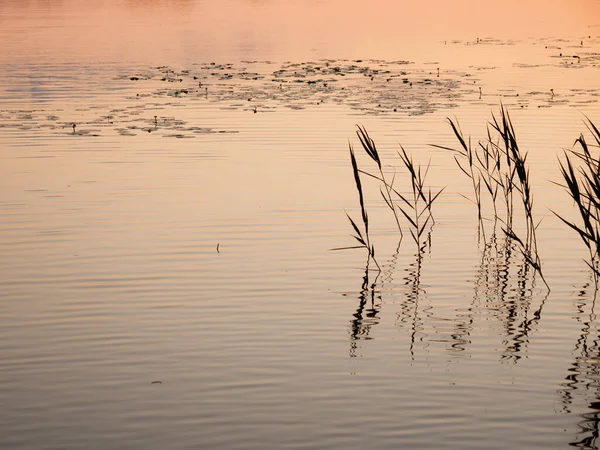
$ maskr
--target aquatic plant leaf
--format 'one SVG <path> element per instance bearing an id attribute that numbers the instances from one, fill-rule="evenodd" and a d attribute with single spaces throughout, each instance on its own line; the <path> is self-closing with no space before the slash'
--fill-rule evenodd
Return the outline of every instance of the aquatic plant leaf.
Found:
<path id="1" fill-rule="evenodd" d="M 355 182 L 359 195 L 359 200 L 363 222 L 365 227 L 365 233 L 368 237 L 368 218 L 364 203 L 363 193 L 362 188 L 359 172 L 354 152 L 351 145 L 349 145 L 351 160 Z"/>
<path id="2" fill-rule="evenodd" d="M 471 173 L 470 173 L 465 169 L 464 169 L 456 156 L 454 156 L 455 161 L 457 165 L 464 174 L 471 179 L 473 178 Z"/>
<path id="3" fill-rule="evenodd" d="M 447 118 L 448 122 L 450 123 L 451 127 L 461 146 L 465 151 L 466 152 L 468 148 L 468 147 L 464 139 L 459 127 L 458 122 L 456 124 L 449 118 Z"/>
<path id="4" fill-rule="evenodd" d="M 394 207 L 393 205 L 388 198 L 388 196 L 384 192 L 382 188 L 380 188 L 380 193 L 385 202 L 388 207 L 393 209 Z"/>
<path id="5" fill-rule="evenodd" d="M 363 239 L 355 235 L 350 235 L 354 238 L 361 244 L 361 247 L 367 247 L 367 245 Z"/>
<path id="6" fill-rule="evenodd" d="M 357 132 L 356 132 L 358 136 L 362 146 L 365 151 L 377 164 L 381 171 L 381 161 L 374 142 L 369 136 L 365 128 L 357 124 Z"/>
<path id="7" fill-rule="evenodd" d="M 433 203 L 442 193 L 445 189 L 445 187 L 444 187 L 433 196 L 433 199 L 431 196 L 431 191 L 429 194 L 429 200 L 427 204 L 427 208 L 431 208 L 430 207 Z"/>
<path id="8" fill-rule="evenodd" d="M 584 115 L 587 121 L 586 125 L 592 134 L 597 143 L 600 147 L 600 131 L 596 126 L 588 117 Z"/>
<path id="9" fill-rule="evenodd" d="M 405 216 L 410 223 L 414 228 L 418 228 L 417 224 L 415 222 L 406 211 L 404 211 L 401 207 L 400 210 Z"/>
<path id="10" fill-rule="evenodd" d="M 580 227 L 573 223 L 568 221 L 555 212 L 553 211 L 552 211 L 556 216 L 568 226 L 578 233 L 587 247 L 590 248 L 590 242 L 594 240 L 592 235 L 581 229 Z"/>
<path id="11" fill-rule="evenodd" d="M 352 249 L 360 249 L 364 248 L 364 245 L 358 245 L 360 246 L 355 246 L 341 247 L 329 249 L 329 251 L 336 251 Z M 353 237 L 357 238 L 354 236 L 353 236 Z"/>
<path id="12" fill-rule="evenodd" d="M 365 241 L 360 230 L 354 221 L 349 215 L 346 211 L 346 214 L 353 228 L 358 236 L 359 237 L 353 236 L 360 242 L 364 245 L 366 245 Z"/>
<path id="13" fill-rule="evenodd" d="M 422 234 L 428 223 L 430 217 L 427 217 L 421 228 L 418 231 L 418 236 L 420 237 Z"/>

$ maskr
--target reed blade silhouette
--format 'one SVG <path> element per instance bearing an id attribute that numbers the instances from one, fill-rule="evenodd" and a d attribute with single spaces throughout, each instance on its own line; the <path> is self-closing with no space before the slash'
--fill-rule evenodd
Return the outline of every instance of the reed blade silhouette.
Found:
<path id="1" fill-rule="evenodd" d="M 368 256 L 367 266 L 368 268 L 368 261 L 372 259 L 376 265 L 379 271 L 382 271 L 375 257 L 375 252 L 374 247 L 370 240 L 369 233 L 369 221 L 367 211 L 365 205 L 361 179 L 355 154 L 351 144 L 349 144 L 349 149 L 353 173 L 355 183 L 359 196 L 359 202 L 361 211 L 361 215 L 364 231 L 362 230 L 346 211 L 346 214 L 355 233 L 352 237 L 361 245 L 357 246 L 352 246 L 335 248 L 331 250 L 342 250 L 360 248 L 366 248 Z"/>
<path id="2" fill-rule="evenodd" d="M 458 167 L 471 181 L 477 212 L 479 227 L 485 243 L 484 207 L 489 210 L 490 206 L 485 206 L 484 201 L 488 198 L 493 212 L 493 236 L 496 231 L 496 225 L 499 221 L 505 234 L 518 243 L 525 259 L 540 275 L 545 284 L 549 288 L 543 275 L 537 244 L 536 231 L 539 224 L 535 223 L 533 214 L 534 204 L 526 153 L 520 149 L 511 117 L 507 109 L 501 103 L 499 115 L 492 114 L 492 119 L 488 123 L 486 138 L 473 148 L 470 138 L 466 140 L 457 121 L 447 119 L 459 144 L 457 148 L 435 145 L 434 147 L 454 152 L 453 157 Z M 523 215 L 521 223 L 526 230 L 523 240 L 517 236 L 513 222 L 518 219 L 515 212 L 515 198 L 520 199 Z M 503 200 L 503 212 L 499 201 L 500 193 Z M 600 183 L 598 187 L 600 193 Z"/>
<path id="3" fill-rule="evenodd" d="M 589 118 L 585 117 L 585 123 L 595 143 L 589 144 L 582 133 L 576 140 L 574 146 L 580 147 L 579 152 L 574 148 L 563 151 L 564 160 L 559 160 L 561 173 L 565 184 L 556 183 L 564 188 L 576 205 L 582 224 L 579 224 L 552 211 L 559 219 L 579 235 L 588 250 L 589 258 L 586 263 L 593 271 L 596 284 L 598 284 L 600 257 L 600 156 L 593 156 L 590 146 L 600 147 L 600 131 Z"/>

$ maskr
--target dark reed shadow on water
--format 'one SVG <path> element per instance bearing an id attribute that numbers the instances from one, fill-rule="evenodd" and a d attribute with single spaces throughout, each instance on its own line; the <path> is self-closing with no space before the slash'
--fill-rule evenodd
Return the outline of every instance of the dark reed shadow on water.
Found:
<path id="1" fill-rule="evenodd" d="M 407 330 L 409 337 L 409 351 L 411 356 L 411 360 L 415 360 L 415 347 L 418 342 L 422 342 L 424 350 L 428 347 L 427 336 L 425 329 L 426 322 L 432 315 L 431 311 L 432 307 L 426 303 L 426 298 L 427 294 L 425 290 L 421 285 L 422 266 L 427 244 L 425 241 L 418 249 L 418 251 L 414 256 L 414 262 L 405 269 L 407 273 L 403 280 L 407 290 L 405 297 L 400 306 L 400 310 L 397 314 L 396 324 L 399 328 Z"/>
<path id="2" fill-rule="evenodd" d="M 374 339 L 370 335 L 372 328 L 379 323 L 380 319 L 379 314 L 381 307 L 381 298 L 376 289 L 376 285 L 379 273 L 376 274 L 374 279 L 370 281 L 370 271 L 367 265 L 364 274 L 360 292 L 358 296 L 359 302 L 358 306 L 350 322 L 350 349 L 349 356 L 353 358 L 357 357 L 358 341 Z"/>
<path id="3" fill-rule="evenodd" d="M 593 450 L 599 450 L 600 434 L 600 406 L 593 402 L 590 407 L 590 411 L 581 415 L 581 420 L 577 425 L 579 429 L 575 441 L 569 442 L 569 446 L 575 447 L 580 449 Z"/>
<path id="4" fill-rule="evenodd" d="M 496 321 L 500 326 L 504 337 L 501 344 L 501 361 L 517 363 L 526 353 L 531 333 L 534 332 L 540 319 L 544 305 L 549 293 L 546 289 L 542 294 L 536 295 L 535 277 L 536 272 L 530 270 L 529 264 L 510 237 L 504 234 L 499 237 L 494 233 L 484 245 L 479 266 L 475 275 L 474 294 L 466 313 L 457 316 L 451 337 L 453 342 L 448 350 L 452 352 L 466 353 L 471 340 L 471 333 L 477 326 L 476 319 L 482 316 L 482 311 Z"/>
<path id="5" fill-rule="evenodd" d="M 600 131 L 588 117 L 586 125 L 591 134 L 595 144 L 588 144 L 583 134 L 575 140 L 575 148 L 564 151 L 564 161 L 560 161 L 561 172 L 565 183 L 563 186 L 571 197 L 579 213 L 580 222 L 569 220 L 555 213 L 561 220 L 579 235 L 588 250 L 589 257 L 586 263 L 595 275 L 596 287 L 600 273 L 600 157 L 597 150 L 600 146 Z M 592 148 L 596 148 L 596 155 L 592 154 Z"/>
<path id="6" fill-rule="evenodd" d="M 388 258 L 386 262 L 382 263 L 382 268 L 381 287 L 382 291 L 389 290 L 393 290 L 396 286 L 395 281 L 395 274 L 400 258 L 400 245 L 398 245 L 392 255 Z"/>
<path id="7" fill-rule="evenodd" d="M 569 445 L 577 448 L 595 450 L 600 449 L 600 386 L 598 382 L 600 378 L 600 325 L 597 320 L 595 303 L 597 295 L 596 275 L 591 272 L 591 279 L 579 290 L 575 306 L 576 312 L 576 320 L 581 324 L 579 335 L 572 352 L 573 360 L 569 366 L 567 375 L 558 392 L 561 399 L 561 413 L 570 414 L 578 413 L 579 417 L 576 434 Z"/>

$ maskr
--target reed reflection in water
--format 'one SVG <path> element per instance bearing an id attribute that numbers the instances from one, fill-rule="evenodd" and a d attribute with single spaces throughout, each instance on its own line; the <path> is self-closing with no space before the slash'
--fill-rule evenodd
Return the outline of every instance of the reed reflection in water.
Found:
<path id="1" fill-rule="evenodd" d="M 578 291 L 578 299 L 575 304 L 576 312 L 575 319 L 581 324 L 579 335 L 572 352 L 573 359 L 568 369 L 568 373 L 559 391 L 562 406 L 561 412 L 569 414 L 578 414 L 580 418 L 577 424 L 578 430 L 576 439 L 569 444 L 578 448 L 594 450 L 600 448 L 600 324 L 597 319 L 596 311 L 597 287 L 595 280 L 591 280 Z"/>
<path id="2" fill-rule="evenodd" d="M 523 41 L 502 24 L 473 20 L 497 9 L 510 19 L 517 1 L 469 9 L 438 0 L 434 19 L 418 4 L 376 2 L 369 11 L 339 0 L 319 2 L 212 0 L 108 1 L 97 4 L 8 0 L 0 5 L 0 35 L 5 49 L 0 55 L 0 139 L 3 149 L 0 242 L 5 279 L 0 315 L 4 332 L 0 391 L 7 397 L 0 434 L 14 448 L 52 447 L 209 448 L 555 448 L 569 441 L 562 431 L 581 419 L 576 446 L 597 447 L 597 324 L 588 317 L 593 287 L 588 285 L 580 315 L 588 328 L 572 356 L 569 416 L 553 412 L 574 333 L 554 326 L 574 327 L 568 309 L 570 294 L 546 300 L 544 288 L 514 239 L 497 229 L 476 243 L 476 219 L 455 192 L 458 169 L 424 144 L 450 145 L 443 117 L 457 115 L 472 130 L 502 101 L 515 115 L 520 132 L 535 135 L 531 156 L 537 215 L 551 204 L 570 212 L 568 200 L 537 189 L 553 173 L 547 149 L 570 145 L 571 123 L 582 108 L 597 117 L 598 30 L 533 23 L 529 17 L 557 16 L 562 24 L 571 20 L 539 0 L 520 9 Z M 382 272 L 325 251 L 348 225 L 339 205 L 357 201 L 349 176 L 345 138 L 358 121 L 380 136 L 396 136 L 424 164 L 433 154 L 431 181 L 450 187 L 441 195 L 435 230 L 428 230 L 427 215 L 408 214 L 418 224 L 416 246 L 400 216 L 406 240 L 397 248 L 396 222 L 369 178 L 360 174 L 371 195 L 365 197 Z M 577 248 L 561 239 L 570 231 L 557 228 L 558 250 L 546 240 L 541 248 L 551 288 L 563 293 L 585 269 Z M 457 31 L 447 11 L 474 25 Z M 396 188 L 403 194 L 410 184 L 399 169 Z M 396 156 L 397 146 L 382 146 L 381 157 Z M 479 29 L 494 34 L 489 25 L 507 34 L 482 38 Z M 388 164 L 382 168 L 388 184 L 394 179 Z M 565 12 L 582 7 L 561 1 Z M 410 26 L 397 28 L 399 13 Z M 585 392 L 584 409 L 575 407 Z"/>
<path id="3" fill-rule="evenodd" d="M 360 292 L 358 296 L 359 303 L 351 321 L 350 332 L 350 349 L 349 356 L 353 358 L 357 357 L 357 341 L 374 339 L 370 335 L 372 328 L 380 322 L 379 314 L 381 309 L 381 294 L 376 288 L 377 280 L 380 274 L 378 270 L 371 273 L 367 265 L 363 278 Z M 370 282 L 370 274 L 372 278 Z"/>
<path id="4" fill-rule="evenodd" d="M 435 306 L 428 300 L 427 290 L 422 284 L 423 263 L 430 250 L 428 244 L 422 245 L 406 268 L 402 281 L 406 289 L 399 294 L 394 281 L 399 252 L 382 265 L 382 272 L 366 268 L 358 297 L 359 303 L 351 321 L 351 356 L 356 356 L 356 341 L 373 339 L 372 330 L 381 320 L 380 314 L 384 305 L 399 303 L 399 309 L 395 323 L 399 330 L 406 330 L 410 357 L 414 361 L 417 343 L 421 343 L 424 352 L 430 343 L 443 343 L 452 357 L 468 357 L 472 331 L 477 328 L 495 327 L 489 319 L 498 324 L 502 341 L 497 344 L 500 351 L 500 361 L 516 363 L 527 354 L 527 349 L 531 334 L 535 332 L 540 321 L 548 293 L 544 288 L 536 285 L 536 272 L 532 270 L 524 257 L 510 237 L 504 235 L 500 240 L 493 234 L 482 249 L 480 263 L 475 273 L 473 298 L 464 312 L 456 310 L 454 317 L 441 317 L 435 314 Z M 402 300 L 394 300 L 400 295 Z"/>
<path id="5" fill-rule="evenodd" d="M 417 341 L 422 342 L 427 346 L 427 336 L 424 325 L 432 316 L 431 309 L 431 304 L 423 307 L 422 303 L 426 301 L 426 293 L 425 289 L 421 287 L 421 275 L 424 253 L 431 243 L 429 231 L 427 240 L 418 247 L 418 251 L 414 256 L 414 261 L 410 263 L 406 271 L 407 273 L 403 279 L 404 283 L 407 288 L 406 299 L 400 304 L 400 312 L 397 313 L 396 325 L 400 328 L 404 328 L 408 330 L 409 338 L 409 350 L 412 361 L 415 357 L 415 345 Z"/>
<path id="6" fill-rule="evenodd" d="M 480 264 L 475 277 L 473 298 L 467 313 L 458 320 L 453 338 L 457 340 L 453 350 L 465 351 L 469 340 L 470 333 L 474 326 L 474 309 L 484 308 L 490 316 L 500 324 L 503 336 L 501 360 L 517 362 L 526 351 L 530 333 L 534 330 L 541 317 L 543 307 L 549 293 L 536 287 L 535 271 L 531 270 L 529 263 L 509 236 L 505 235 L 499 239 L 495 233 L 486 242 L 482 251 Z"/>

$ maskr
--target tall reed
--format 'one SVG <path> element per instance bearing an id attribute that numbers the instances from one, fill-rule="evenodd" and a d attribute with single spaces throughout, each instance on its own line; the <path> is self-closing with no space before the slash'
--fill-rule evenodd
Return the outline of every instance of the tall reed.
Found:
<path id="1" fill-rule="evenodd" d="M 600 157 L 592 154 L 591 147 L 600 147 L 600 131 L 588 117 L 586 124 L 596 144 L 588 144 L 583 134 L 574 142 L 581 150 L 571 149 L 564 152 L 564 161 L 559 161 L 565 185 L 563 185 L 573 200 L 578 210 L 582 223 L 580 224 L 570 221 L 555 213 L 564 223 L 577 232 L 588 249 L 590 259 L 586 262 L 597 278 L 600 274 L 599 264 L 600 260 Z"/>
<path id="2" fill-rule="evenodd" d="M 356 248 L 366 248 L 368 256 L 367 266 L 368 268 L 368 262 L 372 259 L 380 272 L 381 269 L 375 257 L 375 251 L 369 235 L 369 220 L 365 205 L 361 179 L 354 151 L 352 145 L 349 143 L 349 148 L 351 161 L 355 183 L 359 196 L 359 202 L 361 210 L 361 215 L 363 232 L 361 229 L 347 212 L 345 213 L 348 218 L 355 233 L 353 236 L 360 245 L 356 246 L 337 248 L 331 250 L 340 250 Z"/>
<path id="3" fill-rule="evenodd" d="M 423 171 L 421 166 L 414 163 L 412 157 L 407 154 L 404 148 L 400 145 L 401 151 L 398 153 L 404 166 L 409 172 L 411 180 L 411 195 L 404 195 L 397 193 L 398 197 L 404 202 L 404 207 L 398 207 L 410 224 L 410 233 L 418 247 L 423 241 L 423 236 L 427 226 L 430 222 L 433 222 L 432 205 L 445 188 L 442 188 L 433 195 L 431 187 L 425 188 L 425 180 L 430 166 L 429 163 Z"/>
<path id="4" fill-rule="evenodd" d="M 432 225 L 435 221 L 433 216 L 432 205 L 444 189 L 443 188 L 434 193 L 430 187 L 425 188 L 425 179 L 429 169 L 429 163 L 423 171 L 421 166 L 415 163 L 401 145 L 398 154 L 404 167 L 408 172 L 410 178 L 411 194 L 403 194 L 394 187 L 395 175 L 390 181 L 383 171 L 381 159 L 374 143 L 365 128 L 358 125 L 357 134 L 364 150 L 371 159 L 376 163 L 378 171 L 376 175 L 363 170 L 358 171 L 381 182 L 380 191 L 382 197 L 387 206 L 392 212 L 402 239 L 403 234 L 403 228 L 400 222 L 399 212 L 408 220 L 410 233 L 414 241 L 419 245 L 428 225 Z"/>
<path id="5" fill-rule="evenodd" d="M 380 187 L 380 192 L 386 204 L 390 209 L 394 215 L 395 221 L 401 237 L 403 236 L 403 233 L 396 207 L 394 206 L 393 193 L 395 192 L 393 185 L 395 177 L 392 178 L 391 182 L 388 182 L 383 171 L 381 160 L 374 141 L 370 137 L 364 127 L 357 125 L 357 129 L 356 133 L 363 148 L 369 157 L 377 164 L 379 175 L 377 178 L 381 181 L 383 187 Z M 365 172 L 366 175 L 371 176 L 371 174 Z"/>
<path id="6" fill-rule="evenodd" d="M 455 153 L 454 158 L 461 171 L 471 180 L 477 209 L 479 228 L 486 242 L 483 210 L 484 206 L 484 193 L 490 199 L 493 212 L 494 234 L 498 221 L 502 224 L 502 231 L 517 243 L 527 262 L 537 271 L 548 288 L 548 285 L 543 275 L 537 246 L 536 231 L 537 226 L 534 222 L 533 213 L 533 199 L 526 153 L 521 150 L 518 144 L 515 131 L 508 111 L 501 104 L 499 116 L 492 114 L 492 120 L 488 123 L 486 139 L 479 142 L 475 149 L 471 144 L 471 139 L 465 139 L 458 123 L 448 117 L 448 121 L 460 145 L 456 148 L 435 145 L 435 146 Z M 515 194 L 520 200 L 524 216 L 525 237 L 523 239 L 518 236 L 513 223 L 515 216 Z M 499 196 L 502 196 L 504 213 L 501 215 Z"/>

